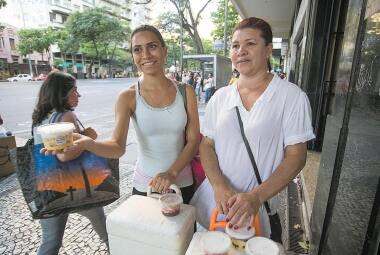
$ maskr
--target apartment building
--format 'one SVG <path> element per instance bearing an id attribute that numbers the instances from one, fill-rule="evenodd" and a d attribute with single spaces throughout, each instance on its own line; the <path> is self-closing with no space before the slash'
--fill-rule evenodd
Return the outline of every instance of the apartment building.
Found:
<path id="1" fill-rule="evenodd" d="M 17 31 L 24 28 L 42 28 L 51 27 L 62 28 L 70 13 L 96 7 L 102 8 L 105 12 L 124 21 L 129 23 L 132 29 L 139 25 L 151 22 L 150 13 L 152 11 L 151 4 L 138 5 L 130 0 L 59 0 L 15 0 L 13 1 L 7 1 L 7 5 L 0 10 L 0 22 L 3 28 L 2 30 L 7 32 L 0 32 L 0 65 L 3 71 L 7 70 L 10 76 L 25 70 L 21 66 L 27 59 L 19 55 L 17 51 L 17 46 L 18 42 Z M 68 67 L 70 72 L 77 73 L 86 73 L 85 66 L 91 60 L 87 60 L 81 54 L 65 55 L 64 69 Z M 32 65 L 46 65 L 53 64 L 54 58 L 62 58 L 62 54 L 57 46 L 52 46 L 52 54 L 51 63 L 46 62 L 47 57 L 42 58 L 41 54 L 33 54 L 28 57 L 32 60 Z M 36 68 L 33 68 L 34 76 Z M 11 45 L 14 46 L 12 51 Z M 8 33 L 7 31 L 13 31 Z"/>

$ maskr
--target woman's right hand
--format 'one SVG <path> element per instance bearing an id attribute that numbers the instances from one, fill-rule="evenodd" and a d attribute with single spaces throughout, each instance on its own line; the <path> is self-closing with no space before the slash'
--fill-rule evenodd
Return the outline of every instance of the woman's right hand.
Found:
<path id="1" fill-rule="evenodd" d="M 214 196 L 217 208 L 219 213 L 222 214 L 227 215 L 229 206 L 228 205 L 228 201 L 231 197 L 237 193 L 237 191 L 233 189 L 230 185 L 224 182 L 224 183 L 217 185 L 213 186 L 214 192 Z"/>
<path id="2" fill-rule="evenodd" d="M 78 150 L 82 150 L 80 151 L 87 150 L 88 150 L 89 146 L 95 141 L 93 139 L 87 136 L 76 133 L 73 133 L 73 141 L 74 139 L 73 145 L 65 148 L 66 149 L 60 150 L 49 150 L 45 148 L 40 149 L 40 153 L 42 153 L 46 155 L 50 155 L 51 154 L 56 155 L 60 153 L 72 152 Z"/>

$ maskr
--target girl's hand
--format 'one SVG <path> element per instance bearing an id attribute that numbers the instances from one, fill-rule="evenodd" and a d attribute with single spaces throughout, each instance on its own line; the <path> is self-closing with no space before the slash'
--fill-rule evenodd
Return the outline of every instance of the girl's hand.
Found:
<path id="1" fill-rule="evenodd" d="M 156 175 L 150 182 L 149 185 L 151 185 L 153 190 L 159 193 L 163 193 L 167 191 L 168 190 L 170 185 L 175 183 L 175 180 L 176 178 L 172 173 L 166 172 Z"/>
<path id="2" fill-rule="evenodd" d="M 85 128 L 81 133 L 82 135 L 87 136 L 93 139 L 94 141 L 97 137 L 97 133 L 93 128 L 89 127 L 87 128 Z"/>
<path id="3" fill-rule="evenodd" d="M 246 227 L 248 221 L 249 227 L 250 225 L 251 221 L 258 212 L 261 205 L 261 203 L 257 194 L 258 193 L 237 193 L 228 200 L 229 207 L 229 211 L 227 215 L 227 219 L 226 219 L 229 223 L 228 227 L 232 227 L 236 229 L 243 227 Z"/>

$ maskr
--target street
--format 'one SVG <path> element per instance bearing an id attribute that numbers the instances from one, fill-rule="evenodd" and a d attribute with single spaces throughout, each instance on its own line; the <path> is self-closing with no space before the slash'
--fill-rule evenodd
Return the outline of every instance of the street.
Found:
<path id="1" fill-rule="evenodd" d="M 79 104 L 75 112 L 84 125 L 89 125 L 95 128 L 96 123 L 100 124 L 98 120 L 106 121 L 113 120 L 114 112 L 114 106 L 118 93 L 131 85 L 137 80 L 134 78 L 121 79 L 84 80 L 77 80 L 78 91 L 82 96 L 79 100 Z M 31 120 L 31 116 L 38 97 L 38 91 L 42 83 L 41 81 L 35 81 L 31 82 L 0 82 L 0 114 L 4 120 L 4 125 L 6 129 L 11 131 L 18 136 L 22 137 L 26 137 L 30 134 Z M 104 132 L 102 129 L 97 130 L 102 136 Z"/>
<path id="2" fill-rule="evenodd" d="M 0 177 L 0 254 L 36 254 L 40 242 L 41 232 L 38 220 L 33 220 L 23 197 L 16 175 L 16 173 L 6 177 Z M 130 86 L 137 79 L 114 79 L 112 80 L 78 80 L 78 90 L 81 95 L 79 105 L 75 112 L 84 125 L 93 127 L 98 133 L 100 140 L 110 137 L 114 124 L 114 104 L 117 96 L 120 91 Z M 30 135 L 31 116 L 41 82 L 7 83 L 0 83 L 0 111 L 6 128 L 14 133 L 18 141 L 18 146 L 22 145 Z M 78 214 L 70 214 L 66 227 L 63 244 L 59 254 L 108 254 L 106 246 L 94 231 L 88 219 Z M 137 154 L 136 134 L 133 125 L 130 125 L 128 134 L 126 152 L 120 159 L 120 199 L 105 207 L 106 216 L 121 203 L 131 195 L 132 185 L 132 177 Z M 199 104 L 198 108 L 201 121 L 204 115 L 205 104 Z"/>
<path id="3" fill-rule="evenodd" d="M 23 197 L 15 173 L 7 177 L 0 177 L 0 254 L 35 254 L 39 245 L 41 234 L 38 221 L 32 219 Z M 77 80 L 78 92 L 82 95 L 76 114 L 85 126 L 91 126 L 98 132 L 100 140 L 110 136 L 114 125 L 114 104 L 117 96 L 120 91 L 130 86 L 137 79 L 115 79 L 111 80 Z M 0 111 L 3 118 L 5 127 L 16 135 L 19 147 L 30 136 L 31 116 L 36 101 L 39 88 L 42 82 L 21 82 L 17 83 L 0 83 Z M 108 254 L 105 244 L 101 242 L 88 220 L 78 214 L 71 214 L 67 224 L 62 248 L 59 254 Z M 137 148 L 134 129 L 131 125 L 129 132 L 127 146 L 127 152 L 120 160 L 120 182 L 121 198 L 105 208 L 106 215 L 115 208 L 131 194 L 131 178 L 136 157 Z"/>

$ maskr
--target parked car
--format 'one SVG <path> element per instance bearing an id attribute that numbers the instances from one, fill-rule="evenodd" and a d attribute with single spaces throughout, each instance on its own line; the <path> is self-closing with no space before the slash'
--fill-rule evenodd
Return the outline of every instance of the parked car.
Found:
<path id="1" fill-rule="evenodd" d="M 47 74 L 40 74 L 40 75 L 33 77 L 33 81 L 42 81 L 46 80 L 47 76 Z"/>
<path id="2" fill-rule="evenodd" d="M 31 81 L 33 80 L 31 76 L 32 75 L 26 74 L 19 74 L 13 77 L 8 78 L 7 81 L 11 82 L 24 81 Z"/>

